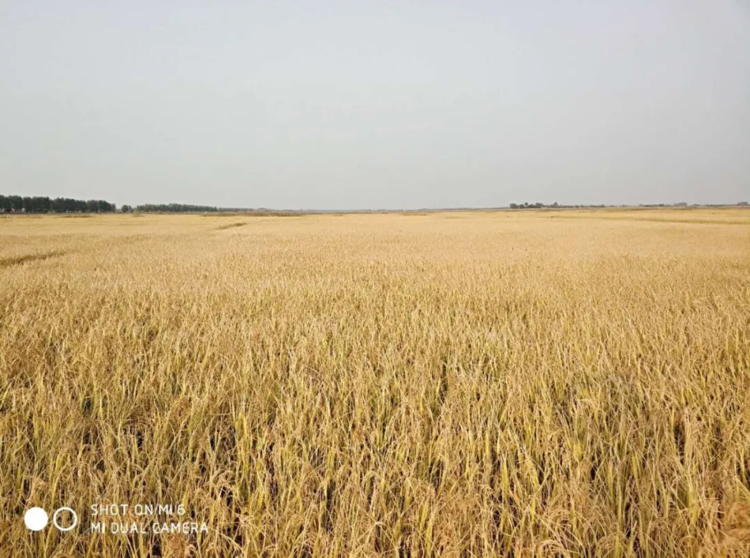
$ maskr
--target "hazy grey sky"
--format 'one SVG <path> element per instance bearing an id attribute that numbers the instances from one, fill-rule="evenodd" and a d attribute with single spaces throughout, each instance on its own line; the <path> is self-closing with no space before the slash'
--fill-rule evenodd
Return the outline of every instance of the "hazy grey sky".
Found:
<path id="1" fill-rule="evenodd" d="M 0 193 L 108 199 L 117 203 L 180 202 L 239 207 L 308 208 L 403 208 L 500 205 L 526 201 L 572 203 L 733 202 L 750 199 L 750 0 L 479 1 L 475 0 L 206 1 L 1 0 L 0 9 Z"/>

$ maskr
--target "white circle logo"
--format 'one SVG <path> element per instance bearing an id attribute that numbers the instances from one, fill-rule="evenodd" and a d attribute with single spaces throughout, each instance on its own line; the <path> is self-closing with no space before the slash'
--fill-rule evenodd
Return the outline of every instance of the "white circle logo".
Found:
<path id="1" fill-rule="evenodd" d="M 78 517 L 75 511 L 68 507 L 61 507 L 54 512 L 53 519 L 53 523 L 56 528 L 63 532 L 70 531 L 75 528 L 78 522 Z M 58 522 L 58 515 L 63 512 L 69 512 L 72 516 L 72 521 L 70 525 L 66 527 L 62 527 Z M 46 519 L 46 512 L 45 517 Z"/>
<path id="2" fill-rule="evenodd" d="M 27 528 L 32 531 L 40 531 L 46 527 L 49 521 L 49 517 L 45 510 L 39 507 L 34 507 L 27 510 L 24 515 L 24 522 Z"/>

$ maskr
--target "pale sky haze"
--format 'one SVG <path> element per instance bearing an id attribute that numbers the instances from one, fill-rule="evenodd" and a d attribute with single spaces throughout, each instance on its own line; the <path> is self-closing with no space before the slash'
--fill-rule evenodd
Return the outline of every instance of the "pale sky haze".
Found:
<path id="1" fill-rule="evenodd" d="M 511 202 L 610 204 L 667 203 L 734 203 L 750 199 L 750 0 L 509 1 L 445 0 L 174 1 L 4 0 L 0 7 L 0 194 L 102 198 L 120 204 L 179 202 L 222 206 L 303 209 L 349 209 L 504 206 Z"/>

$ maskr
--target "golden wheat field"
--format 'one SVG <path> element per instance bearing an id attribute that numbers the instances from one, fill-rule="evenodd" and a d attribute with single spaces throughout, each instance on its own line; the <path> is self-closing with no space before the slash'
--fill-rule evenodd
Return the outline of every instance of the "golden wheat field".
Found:
<path id="1" fill-rule="evenodd" d="M 0 557 L 513 556 L 587 557 L 750 556 L 750 209 L 644 211 L 513 211 L 268 217 L 180 215 L 0 216 Z M 81 520 L 75 529 L 28 531 L 23 512 L 32 506 L 75 509 Z M 134 505 L 182 505 L 185 514 L 158 519 L 205 524 L 205 531 L 159 533 Z M 129 504 L 124 515 L 95 518 L 92 505 Z M 91 524 L 107 520 L 110 532 L 95 532 Z M 146 531 L 111 532 L 146 522 Z"/>

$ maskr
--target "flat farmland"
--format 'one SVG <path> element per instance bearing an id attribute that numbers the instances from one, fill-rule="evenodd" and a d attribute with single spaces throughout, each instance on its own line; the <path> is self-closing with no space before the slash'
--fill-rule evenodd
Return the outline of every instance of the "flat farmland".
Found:
<path id="1" fill-rule="evenodd" d="M 515 211 L 276 216 L 194 215 L 0 216 L 0 556 L 612 556 L 750 556 L 750 209 L 663 210 Z M 31 507 L 75 509 L 81 521 L 73 531 L 27 531 L 21 517 Z M 160 533 L 133 510 L 136 503 L 180 506 L 185 512 L 163 520 L 187 523 L 186 532 Z M 130 504 L 121 516 L 94 517 L 92 505 Z M 95 532 L 91 525 L 106 520 L 110 532 Z M 140 529 L 114 533 L 111 523 Z"/>

